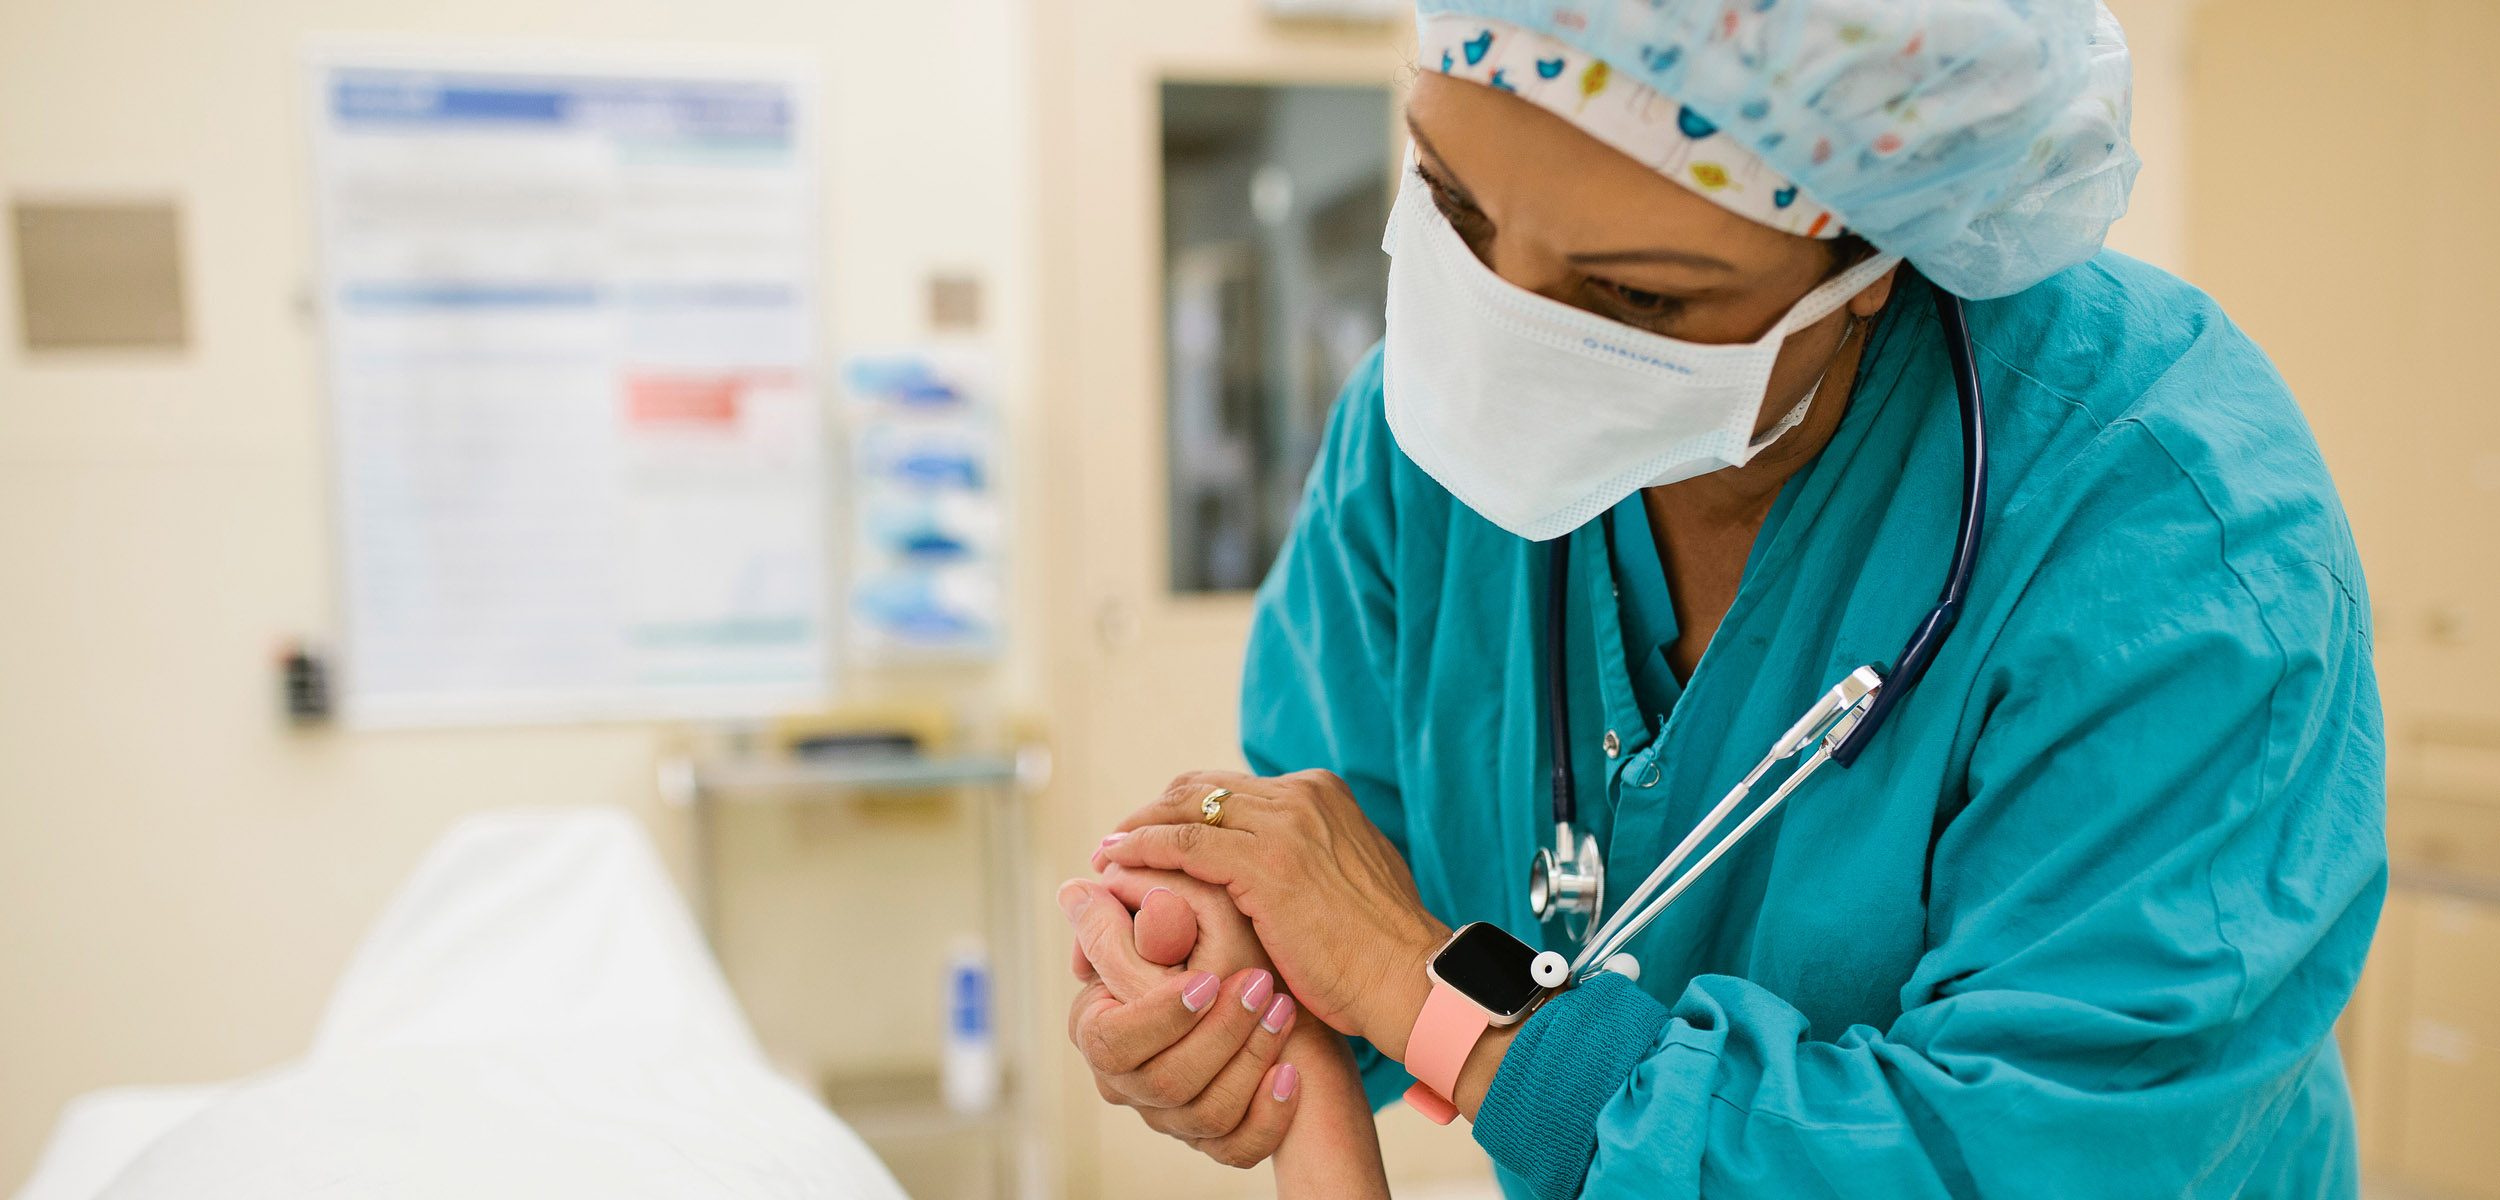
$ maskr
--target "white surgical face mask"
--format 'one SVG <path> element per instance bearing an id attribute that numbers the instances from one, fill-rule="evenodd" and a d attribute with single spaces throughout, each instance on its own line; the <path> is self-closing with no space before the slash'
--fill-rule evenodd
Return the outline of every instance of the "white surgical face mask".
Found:
<path id="1" fill-rule="evenodd" d="M 1758 341 L 1740 344 L 1698 344 L 1638 330 L 1511 285 L 1482 263 L 1435 207 L 1410 170 L 1392 215 L 1383 248 L 1391 254 L 1384 363 L 1387 421 L 1403 451 L 1461 501 L 1505 530 L 1538 542 L 1566 534 L 1640 490 L 1744 464 L 1804 418 L 1814 390 L 1759 438 L 1754 434 L 1778 352 L 1789 335 L 1822 319 L 1894 267 L 1899 257 L 1877 255 L 1810 291 Z"/>

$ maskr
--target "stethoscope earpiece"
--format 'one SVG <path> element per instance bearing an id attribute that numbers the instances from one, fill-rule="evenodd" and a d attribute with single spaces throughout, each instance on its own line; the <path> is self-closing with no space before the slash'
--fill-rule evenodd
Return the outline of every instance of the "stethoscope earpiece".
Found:
<path id="1" fill-rule="evenodd" d="M 1559 953 L 1551 950 L 1540 952 L 1531 962 L 1530 973 L 1533 981 L 1540 986 L 1551 989 L 1560 987 L 1567 979 L 1569 971 L 1567 960 Z"/>

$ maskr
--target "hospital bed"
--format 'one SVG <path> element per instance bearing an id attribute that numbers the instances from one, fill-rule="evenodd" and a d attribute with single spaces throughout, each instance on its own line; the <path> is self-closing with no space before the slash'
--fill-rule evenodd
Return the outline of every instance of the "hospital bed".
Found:
<path id="1" fill-rule="evenodd" d="M 214 1086 L 112 1088 L 67 1104 L 19 1200 L 293 1197 L 592 1196 L 644 1199 L 709 1196 L 901 1200 L 902 1189 L 855 1134 L 801 1089 L 774 1073 L 639 825 L 620 811 L 494 813 L 464 821 L 438 843 L 368 934 L 336 988 L 305 1058 L 254 1077 Z"/>

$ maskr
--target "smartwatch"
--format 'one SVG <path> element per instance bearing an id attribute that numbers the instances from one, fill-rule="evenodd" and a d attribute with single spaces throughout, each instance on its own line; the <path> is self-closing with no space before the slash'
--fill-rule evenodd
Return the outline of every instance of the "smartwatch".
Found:
<path id="1" fill-rule="evenodd" d="M 1404 1096 L 1409 1105 L 1437 1123 L 1448 1124 L 1458 1112 L 1451 1100 L 1470 1052 L 1488 1029 L 1517 1024 L 1567 981 L 1568 963 L 1558 952 L 1540 952 L 1495 925 L 1476 921 L 1457 930 L 1425 966 L 1432 988 L 1409 1036 L 1405 1065 L 1418 1081 Z"/>

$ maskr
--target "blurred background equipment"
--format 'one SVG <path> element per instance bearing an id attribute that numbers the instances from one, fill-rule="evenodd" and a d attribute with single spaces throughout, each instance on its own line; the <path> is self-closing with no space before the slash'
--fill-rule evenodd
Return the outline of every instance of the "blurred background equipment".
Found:
<path id="1" fill-rule="evenodd" d="M 290 722 L 299 727 L 311 727 L 328 723 L 335 711 L 328 657 L 301 642 L 291 641 L 282 646 L 278 661 L 283 711 Z"/>
<path id="2" fill-rule="evenodd" d="M 940 1077 L 941 1093 L 947 1108 L 958 1116 L 977 1117 L 986 1114 L 998 1103 L 1001 1082 L 993 992 L 993 968 L 985 948 L 977 939 L 958 939 L 951 952 L 940 1000 L 946 1005 L 947 1037 Z"/>
<path id="3" fill-rule="evenodd" d="M 869 712 L 782 723 L 794 753 L 743 745 L 661 763 L 659 790 L 666 801 L 689 812 L 693 828 L 692 892 L 699 919 L 730 972 L 770 965 L 806 983 L 783 994 L 837 1010 L 820 1020 L 844 1022 L 866 1004 L 920 1001 L 932 1007 L 943 1031 L 935 1056 L 862 1065 L 837 1055 L 800 1055 L 790 1044 L 777 1047 L 784 1069 L 813 1084 L 816 1094 L 911 1177 L 912 1156 L 940 1156 L 945 1194 L 1028 1197 L 1048 1194 L 1036 1101 L 1037 1064 L 1030 1008 L 1016 1003 L 1002 1011 L 997 976 L 1024 981 L 1036 962 L 1026 869 L 1027 807 L 1049 777 L 1049 755 L 1037 746 L 1006 755 L 952 753 L 921 741 L 907 715 Z M 743 856 L 734 851 L 738 807 L 792 816 L 821 805 L 851 808 L 866 822 L 908 823 L 931 803 L 976 826 L 975 847 L 913 881 L 912 898 L 940 891 L 977 900 L 981 933 L 950 938 L 928 988 L 915 988 L 909 967 L 929 948 L 904 946 L 918 928 L 890 897 L 856 897 L 834 909 L 792 910 L 788 901 L 739 900 Z M 893 931 L 862 958 L 790 964 L 750 963 L 735 930 L 811 919 Z M 803 852 L 806 839 L 785 834 L 782 843 Z M 755 953 L 780 955 L 782 946 L 766 943 Z M 1020 999 L 1027 989 L 1013 986 L 1003 996 Z"/>
<path id="4" fill-rule="evenodd" d="M 1393 98 L 1387 87 L 1166 83 L 1161 84 L 1162 215 L 1167 345 L 1172 588 L 1181 593 L 1247 590 L 1264 575 L 1288 530 L 1338 388 L 1382 333 L 1387 261 L 1377 252 L 1394 180 Z"/>
<path id="5" fill-rule="evenodd" d="M 852 525 L 848 552 L 847 647 L 853 661 L 979 660 L 999 653 L 1004 625 L 1003 569 L 1007 526 L 992 365 L 976 343 L 956 339 L 912 348 L 853 354 L 842 370 L 850 454 L 847 478 Z M 932 320 L 950 319 L 978 302 L 933 293 Z"/>

